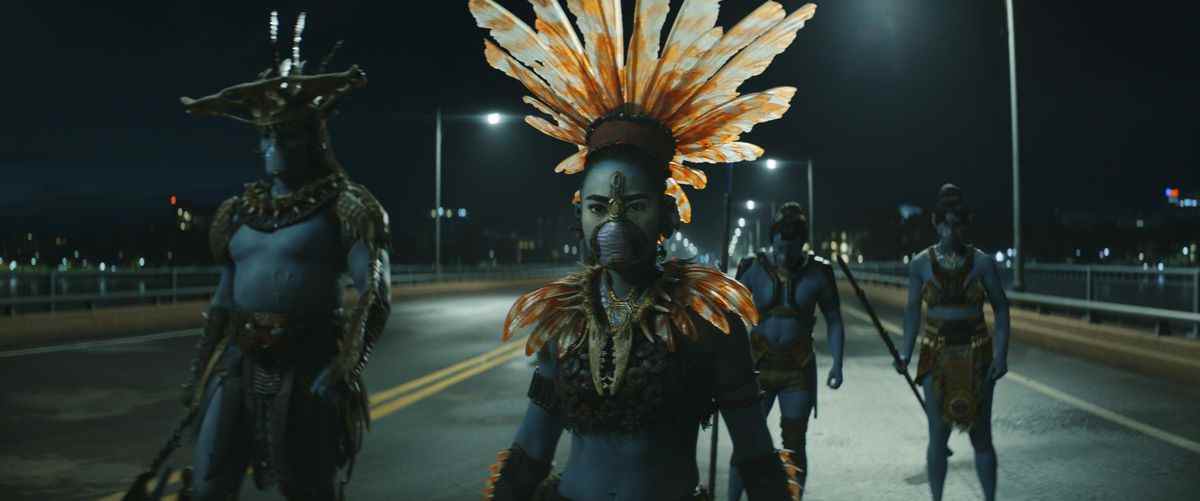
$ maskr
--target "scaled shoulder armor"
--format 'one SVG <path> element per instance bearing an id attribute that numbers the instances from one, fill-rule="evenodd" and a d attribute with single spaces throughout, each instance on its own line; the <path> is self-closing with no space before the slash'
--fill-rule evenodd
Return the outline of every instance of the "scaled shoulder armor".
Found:
<path id="1" fill-rule="evenodd" d="M 237 227 L 234 218 L 239 197 L 235 196 L 227 199 L 220 204 L 213 218 L 209 233 L 209 242 L 210 250 L 217 264 L 227 264 L 232 261 L 229 252 L 229 244 Z"/>
<path id="2" fill-rule="evenodd" d="M 349 251 L 357 241 L 362 241 L 374 248 L 386 251 L 390 250 L 390 241 L 389 218 L 387 212 L 374 196 L 364 186 L 350 181 L 337 199 L 335 209 L 344 248 Z"/>

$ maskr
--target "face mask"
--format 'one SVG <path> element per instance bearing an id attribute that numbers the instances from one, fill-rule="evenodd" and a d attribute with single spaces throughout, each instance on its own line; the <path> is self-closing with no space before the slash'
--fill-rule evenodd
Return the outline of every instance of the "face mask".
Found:
<path id="1" fill-rule="evenodd" d="M 590 239 L 591 246 L 599 264 L 606 267 L 627 267 L 644 264 L 652 254 L 651 243 L 643 230 L 626 218 L 624 197 L 625 189 L 625 176 L 620 172 L 615 172 L 611 180 L 607 221 L 596 227 Z"/>
<path id="2" fill-rule="evenodd" d="M 776 258 L 791 266 L 801 263 L 807 257 L 804 248 L 805 240 L 797 238 L 786 240 L 783 235 L 778 234 L 773 237 L 772 242 L 773 252 Z"/>

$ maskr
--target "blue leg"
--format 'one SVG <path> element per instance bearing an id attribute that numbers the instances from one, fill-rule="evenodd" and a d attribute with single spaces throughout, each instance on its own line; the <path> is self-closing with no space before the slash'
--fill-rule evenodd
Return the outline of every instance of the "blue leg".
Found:
<path id="1" fill-rule="evenodd" d="M 983 389 L 983 400 L 980 413 L 972 427 L 969 434 L 975 453 L 975 465 L 978 477 L 981 483 L 986 501 L 994 501 L 997 482 L 997 456 L 993 444 L 991 426 L 992 405 L 995 385 L 995 381 L 990 381 Z"/>
<path id="2" fill-rule="evenodd" d="M 782 416 L 781 425 L 783 448 L 793 451 L 796 464 L 801 470 L 797 479 L 802 489 L 806 487 L 806 483 L 810 467 L 807 458 L 806 435 L 809 422 L 815 403 L 815 393 L 803 389 L 802 391 L 785 391 L 779 395 Z"/>
<path id="3" fill-rule="evenodd" d="M 947 469 L 947 460 L 946 449 L 951 429 L 949 425 L 944 422 L 941 410 L 942 406 L 942 397 L 933 387 L 933 377 L 930 375 L 925 377 L 922 384 L 925 396 L 929 438 L 926 454 L 927 466 L 927 473 L 933 501 L 941 501 Z"/>
<path id="4" fill-rule="evenodd" d="M 728 501 L 739 501 L 744 490 L 744 485 L 741 480 L 736 467 L 731 463 L 729 473 Z M 772 408 L 778 393 L 771 391 L 767 391 L 763 398 L 764 413 L 764 417 L 768 416 Z"/>
<path id="5" fill-rule="evenodd" d="M 208 396 L 209 404 L 201 422 L 199 434 L 193 455 L 194 470 L 192 496 L 193 501 L 225 500 L 239 490 L 249 460 L 250 452 L 246 445 L 251 441 L 242 430 L 242 415 L 236 378 L 215 380 Z"/>

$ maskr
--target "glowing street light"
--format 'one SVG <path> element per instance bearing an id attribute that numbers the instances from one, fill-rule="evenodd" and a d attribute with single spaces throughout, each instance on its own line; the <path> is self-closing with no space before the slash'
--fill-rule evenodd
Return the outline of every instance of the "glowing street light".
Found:
<path id="1" fill-rule="evenodd" d="M 738 228 L 745 227 L 746 223 L 746 222 L 745 218 L 739 218 L 738 221 Z M 737 232 L 740 233 L 740 232 L 741 231 Z"/>
<path id="2" fill-rule="evenodd" d="M 498 113 L 493 113 L 486 114 L 486 123 L 489 125 L 497 125 L 501 122 L 502 116 Z"/>
<path id="3" fill-rule="evenodd" d="M 768 158 L 765 163 L 767 169 L 770 170 L 774 170 L 778 167 L 777 162 L 775 159 Z"/>
<path id="4" fill-rule="evenodd" d="M 746 206 L 747 210 L 753 211 L 756 207 L 756 202 L 753 200 L 747 200 L 746 202 Z"/>

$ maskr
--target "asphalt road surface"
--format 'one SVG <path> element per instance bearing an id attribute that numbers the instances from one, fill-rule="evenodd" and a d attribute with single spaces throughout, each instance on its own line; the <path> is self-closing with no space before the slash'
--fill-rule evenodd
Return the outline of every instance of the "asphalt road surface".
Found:
<path id="1" fill-rule="evenodd" d="M 395 305 L 389 326 L 368 370 L 375 421 L 348 491 L 349 500 L 479 500 L 485 474 L 497 451 L 509 445 L 525 409 L 530 366 L 519 346 L 499 344 L 501 319 L 520 290 L 513 289 L 405 300 Z M 1016 343 L 1010 353 L 1011 374 L 998 385 L 993 429 L 1000 462 L 999 500 L 1200 500 L 1200 388 L 1164 382 Z M 40 350 L 0 353 L 0 500 L 116 499 L 132 477 L 146 465 L 180 415 L 176 386 L 183 380 L 197 330 Z M 902 379 L 891 370 L 888 353 L 853 297 L 842 297 L 848 332 L 844 387 L 836 391 L 821 389 L 819 418 L 810 426 L 809 501 L 929 499 L 924 470 L 925 427 L 923 415 Z M 955 434 L 945 500 L 983 499 L 975 476 L 970 444 L 965 434 Z M 722 435 L 717 491 L 724 492 L 730 442 Z M 829 365 L 822 322 L 816 329 L 821 378 Z M 274 492 L 256 492 L 247 481 L 241 500 L 283 499 Z M 894 329 L 901 319 L 899 309 L 879 307 L 885 324 Z M 699 450 L 700 472 L 707 472 L 708 441 L 706 436 Z M 571 441 L 562 440 L 557 463 L 563 465 Z M 173 458 L 176 465 L 188 461 L 187 447 Z M 769 418 L 778 444 L 777 413 Z"/>

